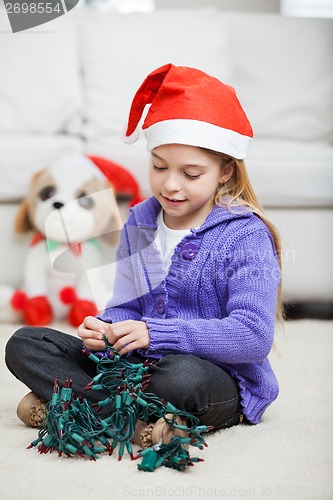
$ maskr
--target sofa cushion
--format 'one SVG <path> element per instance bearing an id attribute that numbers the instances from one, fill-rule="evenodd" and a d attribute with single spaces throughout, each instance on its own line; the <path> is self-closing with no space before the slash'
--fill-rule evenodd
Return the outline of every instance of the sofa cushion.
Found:
<path id="1" fill-rule="evenodd" d="M 247 169 L 254 188 L 262 204 L 266 207 L 278 207 L 282 208 L 293 207 L 304 207 L 313 208 L 333 206 L 333 146 L 323 143 L 308 143 L 296 141 L 256 138 L 252 142 L 246 162 Z"/>
<path id="2" fill-rule="evenodd" d="M 0 47 L 0 66 L 1 70 L 0 87 L 0 133 L 56 133 L 64 131 L 77 133 L 81 125 L 81 108 L 82 102 L 77 41 L 74 22 L 70 13 L 44 25 L 35 27 L 33 31 L 25 31 L 13 34 L 8 29 L 8 20 L 3 11 L 0 17 L 1 42 Z"/>
<path id="3" fill-rule="evenodd" d="M 26 193 L 28 184 L 34 172 L 39 170 L 48 166 L 57 159 L 68 154 L 82 152 L 82 142 L 77 138 L 61 135 L 17 135 L 2 135 L 0 143 L 0 202 L 9 201 L 19 201 Z"/>
<path id="4" fill-rule="evenodd" d="M 230 78 L 229 63 L 229 54 L 227 48 L 227 38 L 223 21 L 214 9 L 164 10 L 147 13 L 134 13 L 125 15 L 111 12 L 78 11 L 81 30 L 80 44 L 82 49 L 85 93 L 85 110 L 87 122 L 85 129 L 85 137 L 94 138 L 102 134 L 108 134 L 112 137 L 119 137 L 127 119 L 131 101 L 136 91 L 149 72 L 169 62 L 180 65 L 197 67 L 227 82 Z"/>
<path id="5" fill-rule="evenodd" d="M 303 208 L 295 209 L 268 209 L 267 214 L 278 230 L 282 241 L 282 291 L 284 300 L 292 303 L 309 302 L 315 303 L 326 302 L 333 303 L 333 263 L 332 259 L 333 233 L 329 228 L 333 228 L 333 209 L 315 209 L 317 210 Z"/>
<path id="6" fill-rule="evenodd" d="M 8 285 L 12 287 L 20 287 L 22 284 L 23 268 L 28 249 L 31 241 L 32 233 L 18 234 L 14 231 L 15 219 L 19 209 L 19 205 L 15 203 L 0 203 L 0 233 L 2 236 L 3 243 L 0 247 L 0 260 L 1 264 L 0 271 L 0 288 L 3 293 L 3 285 Z M 3 297 L 0 297 L 0 304 L 3 299 Z"/>
<path id="7" fill-rule="evenodd" d="M 272 14 L 238 14 L 224 14 L 224 18 L 230 22 L 231 45 L 233 65 L 232 83 L 236 88 L 254 129 L 255 136 L 270 137 L 301 141 L 333 141 L 333 20 L 321 19 L 289 18 Z"/>

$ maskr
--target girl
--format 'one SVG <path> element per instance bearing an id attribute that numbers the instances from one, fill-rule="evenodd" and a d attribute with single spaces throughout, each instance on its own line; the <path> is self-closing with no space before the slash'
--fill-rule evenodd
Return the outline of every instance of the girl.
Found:
<path id="1" fill-rule="evenodd" d="M 99 351 L 104 349 L 103 333 L 119 353 L 135 363 L 148 357 L 154 359 L 148 391 L 199 417 L 201 423 L 219 428 L 229 427 L 243 421 L 257 425 L 266 409 L 278 395 L 278 384 L 267 357 L 273 344 L 275 316 L 281 317 L 280 263 L 280 244 L 276 230 L 266 218 L 250 184 L 243 161 L 252 136 L 252 128 L 232 88 L 196 69 L 168 64 L 152 72 L 137 91 L 131 106 L 126 134 L 127 143 L 136 140 L 138 124 L 146 105 L 151 104 L 142 127 L 151 153 L 150 178 L 152 197 L 134 207 L 122 231 L 117 256 L 117 271 L 115 291 L 103 314 L 96 317 L 87 317 L 78 329 L 80 339 L 46 328 L 25 327 L 16 332 L 7 344 L 6 362 L 10 370 L 33 391 L 19 404 L 18 413 L 23 422 L 30 424 L 38 418 L 38 405 L 51 398 L 54 379 L 57 375 L 63 385 L 65 378 L 72 377 L 74 391 L 79 394 L 94 375 L 95 365 L 81 354 L 82 342 L 90 350 Z M 86 397 L 95 402 L 106 396 L 90 390 Z M 145 429 L 134 438 L 142 445 Z"/>

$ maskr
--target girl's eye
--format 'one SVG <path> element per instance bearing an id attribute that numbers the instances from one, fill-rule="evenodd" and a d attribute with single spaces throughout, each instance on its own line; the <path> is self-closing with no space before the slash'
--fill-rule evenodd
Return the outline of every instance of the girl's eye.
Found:
<path id="1" fill-rule="evenodd" d="M 200 174 L 198 175 L 192 175 L 185 173 L 185 176 L 190 179 L 193 180 L 199 179 L 200 178 Z"/>
<path id="2" fill-rule="evenodd" d="M 183 172 L 184 174 L 188 179 L 195 180 L 199 178 L 200 178 L 201 174 L 197 175 L 191 175 L 185 172 Z M 153 165 L 154 170 L 161 172 L 167 170 L 167 168 L 166 167 L 162 167 L 155 165 Z"/>

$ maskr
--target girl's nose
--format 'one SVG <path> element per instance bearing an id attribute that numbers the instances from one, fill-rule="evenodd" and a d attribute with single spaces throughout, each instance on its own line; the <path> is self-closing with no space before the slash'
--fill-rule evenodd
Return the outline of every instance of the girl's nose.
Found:
<path id="1" fill-rule="evenodd" d="M 181 184 L 178 175 L 172 174 L 170 174 L 165 180 L 164 186 L 167 191 L 169 192 L 173 192 L 178 191 L 181 189 Z"/>

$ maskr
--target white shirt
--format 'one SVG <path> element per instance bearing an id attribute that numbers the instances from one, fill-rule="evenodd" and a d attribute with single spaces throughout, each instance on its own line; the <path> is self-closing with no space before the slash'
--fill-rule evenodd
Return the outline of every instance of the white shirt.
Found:
<path id="1" fill-rule="evenodd" d="M 156 221 L 158 227 L 155 234 L 155 241 L 158 249 L 161 253 L 166 273 L 168 273 L 171 262 L 172 256 L 176 247 L 185 236 L 190 233 L 190 229 L 183 229 L 179 230 L 175 229 L 171 229 L 165 225 L 163 217 L 163 210 L 161 210 L 158 215 Z"/>

